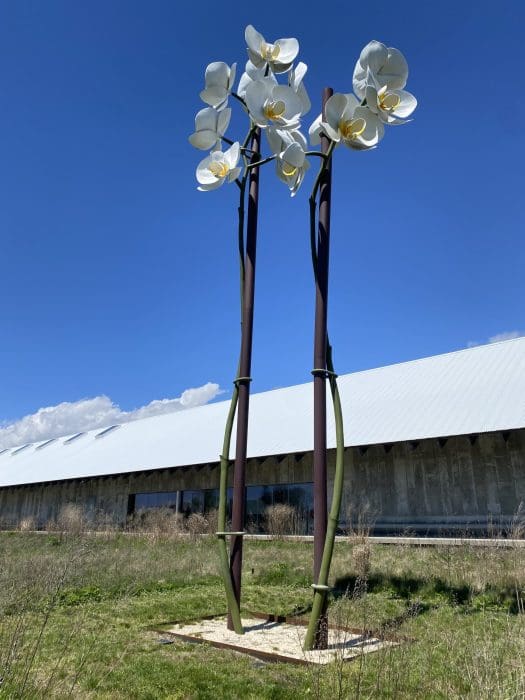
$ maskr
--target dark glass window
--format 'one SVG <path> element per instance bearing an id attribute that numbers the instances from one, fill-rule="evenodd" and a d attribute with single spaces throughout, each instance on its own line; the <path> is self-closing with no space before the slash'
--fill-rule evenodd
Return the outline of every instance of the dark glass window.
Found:
<path id="1" fill-rule="evenodd" d="M 177 492 L 152 492 L 148 493 L 139 493 L 135 494 L 134 510 L 136 511 L 151 508 L 167 507 L 176 510 L 177 504 Z"/>
<path id="2" fill-rule="evenodd" d="M 208 489 L 204 491 L 204 511 L 207 512 L 218 508 L 219 500 L 219 489 Z"/>
<path id="3" fill-rule="evenodd" d="M 181 511 L 183 515 L 187 517 L 192 513 L 202 513 L 204 508 L 204 492 L 201 490 L 187 490 L 182 492 L 181 503 Z"/>
<path id="4" fill-rule="evenodd" d="M 297 484 L 281 484 L 254 486 L 247 486 L 246 491 L 246 525 L 250 531 L 264 532 L 266 526 L 267 508 L 277 504 L 287 504 L 293 506 L 296 512 L 294 531 L 299 534 L 310 534 L 313 530 L 313 484 L 310 482 Z M 205 513 L 218 508 L 219 494 L 219 489 L 206 489 L 202 490 L 187 490 L 180 492 L 178 511 L 186 517 L 193 513 Z M 129 512 L 152 508 L 166 507 L 177 510 L 177 492 L 152 492 L 131 494 L 129 498 L 128 507 Z M 227 517 L 231 518 L 232 507 L 233 489 L 228 487 L 227 498 Z"/>

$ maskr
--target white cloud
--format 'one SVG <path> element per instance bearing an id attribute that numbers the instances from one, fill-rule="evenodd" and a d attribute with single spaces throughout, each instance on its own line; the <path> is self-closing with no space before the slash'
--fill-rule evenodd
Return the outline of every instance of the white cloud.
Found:
<path id="1" fill-rule="evenodd" d="M 490 337 L 489 336 L 488 343 L 494 343 L 498 342 L 517 338 L 522 336 L 523 334 L 522 332 L 515 330 L 513 331 L 503 332 Z"/>
<path id="2" fill-rule="evenodd" d="M 516 330 L 512 331 L 508 331 L 497 334 L 489 337 L 487 341 L 482 342 L 474 341 L 470 341 L 467 343 L 467 347 L 470 348 L 478 346 L 486 343 L 490 344 L 513 339 L 524 336 L 525 334 L 524 332 Z"/>
<path id="3" fill-rule="evenodd" d="M 131 411 L 124 411 L 107 396 L 99 396 L 74 402 L 64 402 L 55 406 L 45 407 L 10 424 L 0 427 L 0 449 L 36 442 L 77 432 L 81 432 L 158 415 L 171 413 L 206 404 L 222 392 L 218 384 L 209 382 L 201 387 L 186 389 L 179 398 L 155 400 L 146 405 Z"/>

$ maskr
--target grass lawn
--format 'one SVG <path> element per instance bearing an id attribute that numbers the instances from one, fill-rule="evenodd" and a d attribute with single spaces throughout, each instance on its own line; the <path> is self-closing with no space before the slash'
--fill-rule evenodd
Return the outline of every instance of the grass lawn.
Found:
<path id="1" fill-rule="evenodd" d="M 332 576 L 334 590 L 329 616 L 334 623 L 408 637 L 412 641 L 342 664 L 336 662 L 328 667 L 269 664 L 204 645 L 162 644 L 155 628 L 164 628 L 169 622 L 225 613 L 225 602 L 218 570 L 215 539 L 168 538 L 115 534 L 104 537 L 52 534 L 0 533 L 0 697 L 11 698 L 228 698 L 474 698 L 520 698 L 525 696 L 525 631 L 522 598 L 525 581 L 525 549 L 458 547 L 417 548 L 404 545 L 370 545 L 354 539 L 336 544 Z M 243 610 L 285 614 L 306 610 L 310 602 L 312 544 L 279 541 L 245 542 Z"/>

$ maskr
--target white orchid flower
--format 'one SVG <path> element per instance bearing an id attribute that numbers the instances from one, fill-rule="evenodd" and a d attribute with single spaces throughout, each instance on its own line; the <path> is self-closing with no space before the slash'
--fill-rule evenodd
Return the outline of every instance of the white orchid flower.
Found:
<path id="1" fill-rule="evenodd" d="M 303 106 L 301 100 L 293 88 L 283 85 L 278 85 L 273 78 L 268 77 L 249 83 L 246 88 L 245 101 L 251 117 L 256 124 L 263 128 L 270 126 L 281 129 L 291 130 L 298 129 Z"/>
<path id="2" fill-rule="evenodd" d="M 224 134 L 229 124 L 231 116 L 231 108 L 226 108 L 219 112 L 210 106 L 199 111 L 195 118 L 195 131 L 189 138 L 190 143 L 195 147 L 202 150 L 208 150 L 214 147 Z"/>
<path id="3" fill-rule="evenodd" d="M 276 128 L 270 127 L 266 129 L 267 139 L 271 150 L 274 155 L 277 155 L 281 153 L 291 144 L 297 142 L 305 152 L 307 149 L 308 143 L 306 138 L 299 130 L 283 130 Z"/>
<path id="4" fill-rule="evenodd" d="M 301 184 L 310 165 L 305 156 L 305 153 L 298 142 L 289 145 L 276 159 L 276 169 L 278 177 L 289 187 L 292 198 L 296 193 Z"/>
<path id="5" fill-rule="evenodd" d="M 219 110 L 225 109 L 228 101 L 228 97 L 232 90 L 236 74 L 236 62 L 230 66 L 223 62 L 213 62 L 207 66 L 205 73 L 205 88 L 200 94 L 201 99 L 207 104 Z"/>
<path id="6" fill-rule="evenodd" d="M 417 100 L 410 92 L 400 89 L 389 89 L 387 86 L 379 87 L 374 75 L 369 70 L 365 95 L 366 97 L 366 105 L 371 111 L 378 115 L 382 122 L 393 125 L 406 123 L 408 118 L 416 108 L 417 104 Z"/>
<path id="7" fill-rule="evenodd" d="M 398 49 L 387 47 L 380 42 L 375 40 L 368 43 L 362 51 L 354 69 L 353 80 L 354 93 L 362 100 L 365 96 L 366 88 L 369 70 L 373 74 L 380 88 L 385 86 L 389 89 L 401 89 L 405 87 L 408 77 L 408 65 L 406 59 Z"/>
<path id="8" fill-rule="evenodd" d="M 290 68 L 298 53 L 299 49 L 299 45 L 297 39 L 293 38 L 278 39 L 274 44 L 267 43 L 265 39 L 252 25 L 247 25 L 245 32 L 245 37 L 248 48 L 248 54 L 251 62 L 257 68 L 264 68 L 268 65 L 274 73 L 281 73 L 285 72 Z"/>
<path id="9" fill-rule="evenodd" d="M 301 115 L 306 114 L 311 108 L 311 103 L 303 82 L 304 77 L 307 71 L 307 66 L 304 62 L 299 62 L 296 67 L 291 69 L 289 75 L 289 85 L 297 94 L 301 102 L 302 108 Z"/>
<path id="10" fill-rule="evenodd" d="M 367 106 L 362 106 L 353 94 L 334 93 L 328 100 L 325 107 L 326 120 L 323 120 L 321 115 L 316 119 L 310 128 L 309 132 L 311 145 L 318 145 L 320 141 L 320 136 L 323 132 L 333 141 L 357 150 L 362 150 L 374 148 L 384 136 L 384 126 L 377 114 L 369 110 Z"/>
<path id="11" fill-rule="evenodd" d="M 233 182 L 239 175 L 242 169 L 237 166 L 240 153 L 240 146 L 237 141 L 229 149 L 224 152 L 217 150 L 213 152 L 206 158 L 199 163 L 196 170 L 196 176 L 199 183 L 198 191 L 207 191 L 216 189 L 226 182 Z"/>
<path id="12" fill-rule="evenodd" d="M 278 177 L 290 188 L 292 198 L 299 188 L 310 165 L 306 158 L 305 153 L 307 146 L 307 140 L 300 131 L 282 131 L 270 128 L 266 131 L 271 150 L 276 156 L 276 170 Z"/>
<path id="13" fill-rule="evenodd" d="M 265 67 L 258 68 L 249 60 L 248 60 L 245 67 L 245 71 L 242 75 L 239 82 L 237 93 L 241 98 L 245 99 L 246 90 L 247 86 L 252 82 L 263 79 L 265 76 Z M 273 75 L 267 77 L 273 78 Z M 275 83 L 278 82 L 274 79 Z"/>

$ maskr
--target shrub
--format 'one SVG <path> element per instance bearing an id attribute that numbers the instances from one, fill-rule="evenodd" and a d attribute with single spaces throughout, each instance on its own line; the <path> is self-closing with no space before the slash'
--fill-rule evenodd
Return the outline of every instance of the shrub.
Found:
<path id="1" fill-rule="evenodd" d="M 277 537 L 282 537 L 285 535 L 295 534 L 297 530 L 297 511 L 293 506 L 286 504 L 276 504 L 266 509 L 266 524 L 268 534 Z"/>

